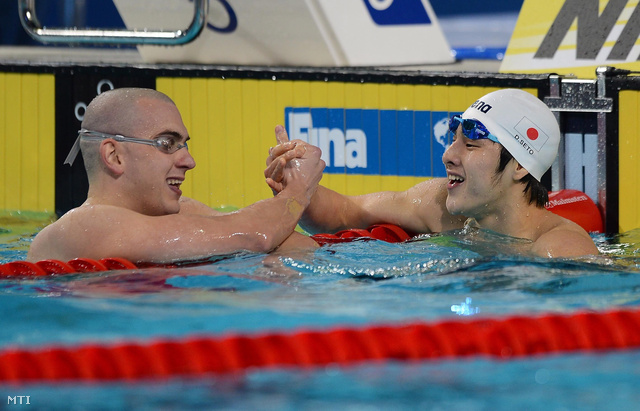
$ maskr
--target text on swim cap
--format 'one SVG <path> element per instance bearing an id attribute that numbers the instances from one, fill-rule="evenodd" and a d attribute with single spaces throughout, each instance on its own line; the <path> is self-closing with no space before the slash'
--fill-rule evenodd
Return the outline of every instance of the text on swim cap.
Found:
<path id="1" fill-rule="evenodd" d="M 525 149 L 531 156 L 532 154 L 533 156 L 534 152 L 533 150 L 521 136 L 517 134 L 515 134 L 514 137 Z"/>
<path id="2" fill-rule="evenodd" d="M 543 129 L 536 124 L 529 118 L 527 116 L 523 116 L 521 120 L 516 124 L 514 128 L 517 133 L 514 137 L 532 156 L 534 151 L 540 151 L 548 140 L 549 136 L 543 131 Z"/>
<path id="3" fill-rule="evenodd" d="M 476 100 L 470 107 L 478 110 L 482 112 L 483 113 L 487 113 L 490 109 L 491 111 L 492 106 L 480 100 Z"/>

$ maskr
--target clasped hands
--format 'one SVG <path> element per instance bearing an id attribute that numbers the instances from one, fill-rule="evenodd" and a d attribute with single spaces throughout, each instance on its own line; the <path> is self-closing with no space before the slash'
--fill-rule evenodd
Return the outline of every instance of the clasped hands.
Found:
<path id="1" fill-rule="evenodd" d="M 264 172 L 267 183 L 276 195 L 287 187 L 293 186 L 305 190 L 309 200 L 315 191 L 321 179 L 326 164 L 321 158 L 321 150 L 317 147 L 300 140 L 290 141 L 287 133 L 283 126 L 279 125 L 275 129 L 276 139 L 279 144 L 274 147 L 270 148 L 266 163 L 267 167 Z"/>

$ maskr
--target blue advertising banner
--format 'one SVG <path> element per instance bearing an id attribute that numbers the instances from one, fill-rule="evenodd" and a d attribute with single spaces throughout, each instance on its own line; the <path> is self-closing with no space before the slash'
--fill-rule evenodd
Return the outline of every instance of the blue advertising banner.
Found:
<path id="1" fill-rule="evenodd" d="M 446 175 L 441 159 L 444 152 L 450 141 L 447 123 L 450 113 L 441 111 L 395 110 L 292 107 L 285 107 L 285 126 L 291 139 L 299 139 L 319 147 L 323 153 L 323 160 L 327 163 L 325 173 L 344 174 L 385 175 L 427 177 L 442 177 Z"/>

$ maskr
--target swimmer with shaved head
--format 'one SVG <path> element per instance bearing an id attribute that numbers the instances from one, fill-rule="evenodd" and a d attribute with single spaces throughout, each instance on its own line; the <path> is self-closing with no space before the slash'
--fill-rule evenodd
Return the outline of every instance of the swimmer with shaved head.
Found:
<path id="1" fill-rule="evenodd" d="M 66 162 L 71 163 L 81 149 L 89 182 L 88 196 L 85 202 L 39 232 L 31 244 L 26 260 L 58 259 L 64 261 L 79 257 L 97 259 L 118 256 L 134 262 L 167 262 L 197 259 L 244 250 L 266 253 L 278 248 L 316 247 L 314 240 L 293 231 L 317 187 L 324 168 L 319 149 L 304 147 L 298 148 L 296 165 L 283 170 L 289 183 L 278 195 L 231 213 L 221 213 L 201 203 L 183 196 L 180 188 L 188 171 L 195 167 L 195 161 L 188 149 L 189 134 L 173 101 L 167 96 L 153 89 L 123 88 L 106 92 L 96 97 L 87 108 L 78 138 Z"/>

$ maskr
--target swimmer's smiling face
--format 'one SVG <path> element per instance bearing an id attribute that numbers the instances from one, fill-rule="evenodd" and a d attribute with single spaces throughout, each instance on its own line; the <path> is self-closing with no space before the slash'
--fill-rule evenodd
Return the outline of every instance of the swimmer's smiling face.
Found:
<path id="1" fill-rule="evenodd" d="M 164 153 L 154 147 L 141 144 L 125 144 L 120 144 L 125 153 L 126 171 L 123 177 L 127 179 L 133 209 L 147 215 L 163 215 L 179 213 L 180 208 L 179 199 L 182 194 L 180 187 L 184 181 L 186 172 L 195 167 L 195 161 L 186 147 L 171 154 Z M 169 136 L 175 139 L 178 143 L 183 144 L 189 139 L 187 130 L 176 106 L 170 103 L 156 99 L 142 99 L 136 104 L 139 112 L 140 123 L 136 127 L 135 137 L 151 139 L 161 136 Z"/>
<path id="2" fill-rule="evenodd" d="M 453 215 L 462 215 L 479 220 L 495 211 L 504 193 L 503 186 L 503 175 L 495 175 L 500 157 L 501 145 L 486 139 L 471 140 L 462 134 L 462 127 L 459 126 L 453 138 L 452 144 L 446 150 L 442 159 L 446 169 L 448 181 L 447 187 L 448 193 L 446 204 L 447 210 Z"/>

